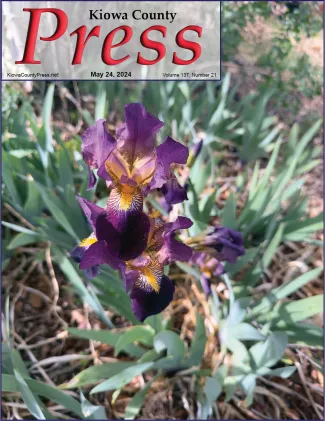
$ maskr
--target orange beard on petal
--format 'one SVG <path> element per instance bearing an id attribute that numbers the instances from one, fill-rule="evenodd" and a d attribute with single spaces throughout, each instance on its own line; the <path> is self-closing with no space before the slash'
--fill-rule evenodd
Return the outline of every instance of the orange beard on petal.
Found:
<path id="1" fill-rule="evenodd" d="M 158 293 L 160 288 L 160 286 L 153 272 L 149 267 L 146 267 L 141 270 L 141 271 L 143 275 L 154 291 Z"/>
<path id="2" fill-rule="evenodd" d="M 116 188 L 112 189 L 107 204 L 107 210 L 111 209 L 116 212 L 125 211 L 141 211 L 143 204 L 143 196 L 139 187 L 137 186 L 131 186 L 124 184 L 119 184 Z"/>
<path id="3" fill-rule="evenodd" d="M 159 264 L 159 262 L 154 258 L 152 258 L 150 263 L 146 266 L 142 267 L 137 267 L 132 265 L 132 261 L 127 262 L 127 267 L 131 270 L 135 270 L 140 273 L 138 278 L 136 282 L 136 287 L 148 291 L 152 290 L 159 294 L 160 288 L 160 282 L 162 277 L 164 273 L 163 266 Z"/>
<path id="4" fill-rule="evenodd" d="M 122 185 L 120 189 L 120 197 L 121 195 L 120 202 L 120 209 L 125 211 L 130 210 L 134 196 L 135 192 L 136 192 L 137 188 L 136 186 Z"/>

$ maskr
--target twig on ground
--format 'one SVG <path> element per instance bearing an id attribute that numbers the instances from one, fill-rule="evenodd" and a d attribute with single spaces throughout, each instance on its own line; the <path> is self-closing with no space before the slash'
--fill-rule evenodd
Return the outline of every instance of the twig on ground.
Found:
<path id="1" fill-rule="evenodd" d="M 300 363 L 297 361 L 295 361 L 295 363 L 304 388 L 311 404 L 313 407 L 319 419 L 323 419 L 323 415 L 320 411 L 315 402 L 311 394 L 307 384 L 305 376 Z"/>
<path id="2" fill-rule="evenodd" d="M 38 370 L 46 382 L 47 383 L 54 387 L 56 387 L 54 383 L 44 370 L 40 367 L 38 367 Z M 38 361 L 34 354 L 28 349 L 26 349 L 26 351 L 29 357 L 34 364 L 35 362 L 34 366 L 36 366 L 38 362 Z M 19 341 L 21 343 L 25 345 L 26 345 L 25 341 L 14 331 L 12 331 L 12 333 Z"/>

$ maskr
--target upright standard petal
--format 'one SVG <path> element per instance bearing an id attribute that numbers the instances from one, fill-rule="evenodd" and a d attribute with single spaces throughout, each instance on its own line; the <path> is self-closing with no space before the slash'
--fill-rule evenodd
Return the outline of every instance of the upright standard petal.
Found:
<path id="1" fill-rule="evenodd" d="M 186 229 L 192 226 L 192 221 L 185 217 L 179 216 L 175 222 L 165 224 L 156 235 L 156 236 L 161 238 L 163 244 L 157 254 L 159 259 L 160 263 L 164 265 L 169 264 L 178 260 L 181 261 L 187 261 L 191 258 L 192 254 L 192 249 L 188 246 L 182 243 L 175 238 L 177 230 Z"/>
<path id="2" fill-rule="evenodd" d="M 166 202 L 171 205 L 179 203 L 181 203 L 185 200 L 188 200 L 187 193 L 187 186 L 183 187 L 179 184 L 175 176 L 173 174 L 161 188 L 161 192 L 164 196 Z"/>
<path id="3" fill-rule="evenodd" d="M 124 106 L 125 119 L 125 124 L 121 125 L 117 132 L 118 142 L 118 149 L 126 158 L 132 168 L 136 159 L 140 159 L 153 153 L 155 146 L 154 134 L 165 124 L 146 111 L 143 105 L 136 103 L 132 103 Z"/>
<path id="4" fill-rule="evenodd" d="M 86 129 L 82 136 L 82 152 L 83 158 L 86 163 L 90 168 L 89 173 L 89 178 L 88 189 L 92 188 L 95 183 L 95 178 L 92 172 L 93 169 L 98 169 L 104 164 L 111 152 L 115 149 L 116 145 L 116 141 L 108 132 L 106 128 L 106 120 L 102 119 L 97 120 L 95 124 Z"/>
<path id="5" fill-rule="evenodd" d="M 156 170 L 152 179 L 149 185 L 149 189 L 152 190 L 158 188 L 160 188 L 171 178 L 172 174 L 170 167 L 173 163 L 180 164 L 186 164 L 188 157 L 189 152 L 187 147 L 178 142 L 177 142 L 170 137 L 166 137 L 165 141 L 157 147 L 157 159 Z"/>

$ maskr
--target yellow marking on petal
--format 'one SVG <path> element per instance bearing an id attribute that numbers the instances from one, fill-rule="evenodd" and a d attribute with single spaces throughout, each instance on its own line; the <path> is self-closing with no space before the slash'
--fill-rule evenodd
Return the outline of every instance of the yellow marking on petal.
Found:
<path id="1" fill-rule="evenodd" d="M 150 213 L 149 217 L 155 219 L 153 218 L 157 218 L 161 216 L 160 212 L 158 210 L 154 210 Z"/>
<path id="2" fill-rule="evenodd" d="M 120 195 L 121 193 L 120 205 L 120 209 L 125 211 L 130 209 L 136 188 L 135 186 L 122 185 Z"/>
<path id="3" fill-rule="evenodd" d="M 155 292 L 157 292 L 158 293 L 160 289 L 160 286 L 152 270 L 147 267 L 143 268 L 142 267 L 141 271 L 146 278 L 146 279 Z"/>
<path id="4" fill-rule="evenodd" d="M 97 242 L 98 241 L 97 238 L 91 236 L 89 237 L 84 239 L 79 243 L 79 247 L 88 247 Z"/>
<path id="5" fill-rule="evenodd" d="M 202 272 L 204 275 L 210 278 L 212 277 L 212 275 L 211 271 L 204 269 Z"/>

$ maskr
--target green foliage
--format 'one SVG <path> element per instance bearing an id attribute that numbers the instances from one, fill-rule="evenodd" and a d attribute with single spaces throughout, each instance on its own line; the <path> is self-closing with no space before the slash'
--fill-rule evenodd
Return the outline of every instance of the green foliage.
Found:
<path id="1" fill-rule="evenodd" d="M 102 419 L 106 416 L 102 407 L 91 404 L 81 392 L 79 401 L 64 391 L 70 389 L 95 394 L 114 390 L 113 400 L 136 375 L 143 375 L 145 385 L 131 400 L 126 408 L 125 419 L 133 419 L 138 416 L 148 389 L 159 376 L 193 376 L 198 404 L 197 418 L 204 419 L 214 417 L 214 403 L 223 393 L 227 402 L 240 390 L 245 394 L 247 406 L 252 403 L 257 378 L 263 376 L 289 377 L 295 369 L 284 362 L 283 357 L 287 344 L 296 344 L 323 347 L 322 329 L 310 323 L 310 318 L 322 311 L 322 295 L 289 301 L 293 294 L 320 275 L 322 269 L 314 269 L 300 275 L 295 272 L 290 280 L 260 298 L 255 293 L 279 246 L 285 242 L 315 242 L 314 233 L 322 228 L 322 215 L 312 218 L 307 215 L 307 198 L 302 191 L 307 172 L 320 163 L 320 148 L 312 146 L 313 139 L 319 133 L 321 122 L 314 123 L 310 128 L 302 130 L 295 124 L 288 133 L 279 126 L 277 117 L 268 115 L 267 105 L 274 92 L 270 90 L 235 100 L 236 90 L 227 74 L 222 83 L 140 83 L 131 89 L 120 83 L 102 84 L 99 90 L 93 83 L 86 88 L 93 88 L 96 96 L 95 117 L 86 111 L 81 113 L 87 127 L 96 118 L 106 116 L 109 110 L 121 111 L 123 103 L 139 101 L 165 122 L 165 134 L 170 134 L 192 147 L 199 131 L 204 132 L 203 148 L 189 172 L 189 199 L 184 205 L 183 214 L 194 220 L 190 235 L 201 232 L 216 216 L 222 225 L 242 231 L 245 240 L 246 254 L 233 265 L 226 266 L 227 273 L 222 279 L 228 290 L 229 298 L 221 302 L 213 289 L 208 305 L 217 324 L 221 351 L 232 356 L 230 365 L 221 362 L 216 369 L 202 369 L 208 334 L 204 318 L 197 311 L 194 337 L 190 343 L 184 343 L 170 321 L 159 316 L 149 317 L 143 325 L 136 321 L 131 310 L 129 298 L 117 273 L 108 267 L 102 268 L 101 274 L 90 282 L 85 280 L 77 265 L 67 255 L 76 244 L 91 233 L 75 198 L 76 192 L 93 199 L 92 192 L 86 192 L 87 174 L 80 152 L 80 138 L 76 136 L 63 143 L 59 132 L 53 128 L 51 118 L 56 91 L 54 85 L 49 85 L 45 96 L 42 120 L 37 119 L 27 98 L 22 112 L 9 105 L 3 145 L 3 200 L 26 220 L 28 227 L 18 222 L 4 221 L 3 262 L 4 268 L 15 249 L 37 243 L 49 243 L 53 260 L 80 301 L 87 304 L 106 327 L 100 330 L 68 329 L 70 335 L 106 344 L 114 348 L 115 355 L 124 359 L 117 362 L 89 366 L 56 388 L 31 378 L 18 351 L 10 348 L 10 342 L 3 344 L 3 392 L 19 392 L 32 415 L 38 419 L 53 419 L 42 399 L 54 401 L 79 418 Z M 230 149 L 242 163 L 239 175 L 229 188 L 231 192 L 221 208 L 215 205 L 221 198 L 217 180 L 227 164 L 224 156 Z M 107 309 L 123 317 L 128 323 L 128 328 L 116 328 L 108 316 Z M 179 268 L 199 281 L 200 271 L 187 263 L 178 263 Z M 150 204 L 159 209 L 156 198 L 150 198 Z M 103 189 L 102 200 L 106 201 L 107 191 Z"/>
<path id="2" fill-rule="evenodd" d="M 243 41 L 244 29 L 248 23 L 255 23 L 261 17 L 268 27 L 273 29 L 272 39 L 268 42 L 268 47 L 263 45 L 258 54 L 257 63 L 261 69 L 259 76 L 261 80 L 256 89 L 260 92 L 271 88 L 276 90 L 276 96 L 273 100 L 276 106 L 287 107 L 294 113 L 298 111 L 301 103 L 297 93 L 302 94 L 310 99 L 316 95 L 321 95 L 322 85 L 322 70 L 311 64 L 309 56 L 305 53 L 294 52 L 294 41 L 299 41 L 304 37 L 310 38 L 320 33 L 323 27 L 323 20 L 319 2 L 302 1 L 298 2 L 274 2 L 260 1 L 258 2 L 223 2 L 222 7 L 222 21 L 223 61 L 236 61 L 236 56 Z M 292 77 L 284 77 L 285 73 L 290 75 Z"/>

